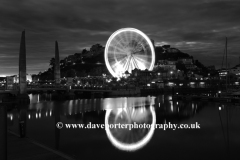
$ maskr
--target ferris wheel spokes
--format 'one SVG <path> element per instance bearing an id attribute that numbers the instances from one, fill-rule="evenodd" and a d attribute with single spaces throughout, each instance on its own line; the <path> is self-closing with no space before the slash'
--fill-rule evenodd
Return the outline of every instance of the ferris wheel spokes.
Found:
<path id="1" fill-rule="evenodd" d="M 133 55 L 131 55 L 135 66 L 135 68 L 139 69 L 139 68 L 135 59 Z"/>
<path id="2" fill-rule="evenodd" d="M 117 53 L 121 54 L 127 54 L 127 51 L 125 49 L 121 48 L 120 48 L 117 46 L 115 46 L 115 50 L 122 51 Z M 111 52 L 114 54 L 117 54 L 115 52 Z"/>
<path id="3" fill-rule="evenodd" d="M 131 72 L 131 68 L 132 70 L 136 68 L 139 69 L 137 62 L 133 56 L 131 55 L 129 55 L 128 58 L 128 60 L 124 66 L 124 70 L 126 70 L 130 72 Z"/>
<path id="4" fill-rule="evenodd" d="M 134 58 L 141 64 L 143 64 L 140 66 L 144 65 L 145 67 L 145 69 L 151 66 L 151 63 L 143 59 L 136 57 Z"/>
<path id="5" fill-rule="evenodd" d="M 128 71 L 129 69 L 129 68 L 131 61 L 131 57 L 129 55 L 127 61 L 124 66 L 124 70 Z"/>
<path id="6" fill-rule="evenodd" d="M 131 73 L 132 70 L 136 68 L 142 70 L 147 69 L 152 70 L 154 65 L 155 59 L 155 55 L 153 45 L 149 38 L 143 33 L 140 31 L 136 29 L 132 28 L 126 28 L 118 30 L 111 35 L 105 47 L 105 60 L 107 67 L 109 71 L 114 77 L 118 77 L 122 75 L 125 71 L 129 71 Z"/>
<path id="7" fill-rule="evenodd" d="M 127 60 L 127 57 L 126 57 L 121 60 L 117 62 L 114 62 L 112 65 L 112 67 L 114 70 L 119 67 L 120 69 L 119 64 L 121 66 L 125 66 L 123 65 L 127 63 L 124 62 Z"/>

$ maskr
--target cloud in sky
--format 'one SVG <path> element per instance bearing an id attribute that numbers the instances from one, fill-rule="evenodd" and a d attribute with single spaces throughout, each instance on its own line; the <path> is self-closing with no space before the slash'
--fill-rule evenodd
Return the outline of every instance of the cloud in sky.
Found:
<path id="1" fill-rule="evenodd" d="M 27 61 L 27 67 L 28 73 L 37 73 L 48 68 L 50 58 L 54 56 L 54 44 L 56 39 L 59 43 L 60 55 L 61 59 L 68 55 L 81 52 L 82 49 L 90 47 L 97 43 L 105 46 L 107 40 L 111 34 L 116 30 L 125 27 L 133 27 L 141 30 L 145 33 L 158 44 L 168 44 L 185 52 L 200 60 L 205 65 L 212 65 L 221 66 L 225 37 L 229 38 L 229 62 L 232 66 L 239 63 L 240 23 L 240 1 L 226 0 L 201 0 L 197 1 L 187 0 L 130 0 L 86 0 L 71 0 L 67 1 L 63 0 L 22 0 L 16 1 L 11 0 L 0 2 L 0 74 L 17 74 L 18 70 L 18 57 L 20 42 L 21 31 L 26 29 Z"/>

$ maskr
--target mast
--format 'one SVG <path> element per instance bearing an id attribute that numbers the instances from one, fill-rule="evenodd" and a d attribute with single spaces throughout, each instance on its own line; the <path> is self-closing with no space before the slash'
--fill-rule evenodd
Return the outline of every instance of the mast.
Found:
<path id="1" fill-rule="evenodd" d="M 226 56 L 226 73 L 227 71 L 226 78 L 226 94 L 228 90 L 227 86 L 228 80 L 228 70 L 227 57 L 227 36 L 226 38 L 225 50 Z"/>
<path id="2" fill-rule="evenodd" d="M 228 150 L 227 151 L 229 155 L 229 106 L 226 105 L 226 109 L 227 119 L 227 148 Z M 226 53 L 226 68 L 227 72 L 226 79 L 226 94 L 227 92 L 227 88 L 228 90 L 227 86 L 228 78 L 228 71 L 227 56 L 227 52 L 228 54 L 227 49 L 227 36 L 226 39 L 226 46 L 225 44 L 226 49 L 225 47 Z"/>

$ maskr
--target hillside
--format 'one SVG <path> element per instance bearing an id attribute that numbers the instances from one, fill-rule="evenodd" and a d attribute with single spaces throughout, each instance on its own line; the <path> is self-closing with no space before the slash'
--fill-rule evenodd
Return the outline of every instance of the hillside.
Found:
<path id="1" fill-rule="evenodd" d="M 94 44 L 89 50 L 83 49 L 81 53 L 76 53 L 67 57 L 60 61 L 61 75 L 61 77 L 76 77 L 76 76 L 80 77 L 89 75 L 96 76 L 102 76 L 103 73 L 109 75 L 111 75 L 110 74 L 105 64 L 104 55 L 104 50 L 105 48 L 99 44 Z M 172 60 L 176 61 L 180 58 L 191 58 L 193 59 L 193 57 L 175 48 L 170 48 L 170 45 L 166 45 L 164 46 L 159 46 L 155 47 L 155 53 L 156 57 L 155 64 L 157 64 L 159 60 Z M 43 77 L 39 79 L 43 79 L 52 80 L 53 78 L 54 65 L 55 61 L 53 57 L 50 61 L 50 68 L 46 71 L 42 73 L 39 73 L 40 77 Z M 207 72 L 207 70 L 205 66 L 201 64 L 198 60 L 193 61 L 196 66 Z M 180 66 L 179 63 L 177 68 L 182 69 L 181 64 Z"/>
<path id="2" fill-rule="evenodd" d="M 177 61 L 180 58 L 194 58 L 186 53 L 184 53 L 179 50 L 175 48 L 170 48 L 170 45 L 166 45 L 164 46 L 159 46 L 155 47 L 156 60 L 154 61 L 157 62 L 159 60 L 173 60 Z"/>

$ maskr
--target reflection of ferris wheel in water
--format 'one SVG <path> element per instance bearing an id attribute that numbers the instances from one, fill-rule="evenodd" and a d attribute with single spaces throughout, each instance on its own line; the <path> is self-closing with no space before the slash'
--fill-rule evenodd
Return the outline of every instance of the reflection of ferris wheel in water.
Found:
<path id="1" fill-rule="evenodd" d="M 105 49 L 105 62 L 108 69 L 111 74 L 115 77 L 121 77 L 127 70 L 129 73 L 136 68 L 142 70 L 149 69 L 147 70 L 152 70 L 154 66 L 155 60 L 155 54 L 153 45 L 150 39 L 144 33 L 139 30 L 132 28 L 125 28 L 118 30 L 111 35 L 107 42 Z"/>
<path id="2" fill-rule="evenodd" d="M 156 120 L 156 116 L 155 111 L 153 106 L 150 106 L 150 108 L 142 107 L 134 108 L 136 107 L 127 107 L 123 109 L 121 108 L 117 108 L 112 110 L 108 109 L 105 116 L 105 128 L 107 135 L 107 136 L 111 142 L 114 146 L 121 150 L 130 151 L 135 151 L 143 147 L 149 142 L 153 135 L 155 128 Z M 110 129 L 107 127 L 115 124 L 121 125 L 132 125 L 133 127 L 133 123 L 139 125 L 139 128 L 133 128 L 129 130 L 129 128 L 121 129 L 120 128 L 122 127 Z M 143 125 L 149 125 L 150 127 L 148 129 L 144 128 L 140 128 L 140 125 L 144 126 Z"/>

